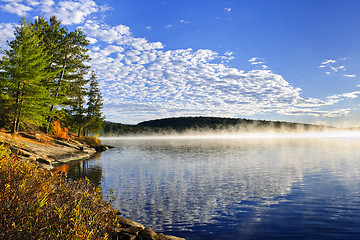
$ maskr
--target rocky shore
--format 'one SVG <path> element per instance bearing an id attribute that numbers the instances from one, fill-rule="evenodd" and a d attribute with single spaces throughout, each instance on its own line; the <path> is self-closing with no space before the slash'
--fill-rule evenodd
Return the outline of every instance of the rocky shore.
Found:
<path id="1" fill-rule="evenodd" d="M 37 162 L 40 167 L 47 169 L 52 169 L 55 167 L 68 162 L 76 160 L 80 160 L 90 158 L 95 152 L 107 150 L 107 147 L 102 145 L 96 147 L 92 147 L 85 143 L 82 143 L 73 139 L 69 139 L 65 141 L 53 138 L 49 135 L 38 133 L 20 133 L 15 136 L 5 132 L 0 133 L 0 144 L 2 143 L 9 147 L 13 153 L 17 154 L 18 158 Z"/>
<path id="2" fill-rule="evenodd" d="M 171 236 L 157 233 L 152 230 L 152 229 L 144 227 L 141 223 L 134 222 L 125 218 L 119 217 L 120 221 L 121 222 L 123 227 L 115 230 L 115 238 L 113 239 L 124 240 L 185 240 L 182 238 Z"/>
<path id="3" fill-rule="evenodd" d="M 63 164 L 73 161 L 87 159 L 93 156 L 95 153 L 107 150 L 109 146 L 102 145 L 94 146 L 90 146 L 86 143 L 71 139 L 65 141 L 53 138 L 49 135 L 38 133 L 20 133 L 15 136 L 3 131 L 0 134 L 0 145 L 3 144 L 12 150 L 12 152 L 17 154 L 18 159 L 35 162 L 39 167 L 50 170 Z M 118 216 L 122 227 L 114 230 L 113 234 L 113 239 L 124 240 L 182 240 L 182 238 L 156 233 L 151 229 L 145 227 L 141 224 Z"/>

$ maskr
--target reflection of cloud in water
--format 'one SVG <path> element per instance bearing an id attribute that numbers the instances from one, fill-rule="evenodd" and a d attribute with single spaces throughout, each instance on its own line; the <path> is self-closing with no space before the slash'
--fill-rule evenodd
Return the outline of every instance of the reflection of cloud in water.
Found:
<path id="1" fill-rule="evenodd" d="M 315 176 L 325 174 L 330 183 L 340 184 L 347 188 L 359 188 L 354 180 L 359 178 L 359 164 L 355 150 L 360 148 L 358 142 L 339 142 L 335 140 L 288 140 L 284 139 L 272 140 L 231 140 L 227 141 L 218 139 L 208 140 L 182 140 L 168 139 L 164 141 L 132 141 L 104 142 L 113 145 L 117 144 L 119 148 L 110 150 L 102 154 L 104 180 L 103 187 L 114 189 L 117 199 L 114 204 L 125 216 L 143 223 L 157 230 L 189 230 L 195 225 L 199 228 L 209 225 L 221 228 L 222 223 L 241 231 L 250 232 L 256 224 L 262 220 L 271 206 L 284 202 L 293 200 L 287 197 L 296 189 L 304 190 L 305 179 L 310 179 Z M 322 189 L 324 194 L 328 194 L 327 190 Z M 336 178 L 337 183 L 329 181 Z"/>

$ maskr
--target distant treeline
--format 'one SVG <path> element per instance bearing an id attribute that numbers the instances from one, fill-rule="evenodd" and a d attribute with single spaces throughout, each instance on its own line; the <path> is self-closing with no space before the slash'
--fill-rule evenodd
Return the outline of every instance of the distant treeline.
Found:
<path id="1" fill-rule="evenodd" d="M 177 118 L 166 118 L 141 122 L 135 125 L 122 124 L 105 121 L 102 133 L 101 134 L 105 136 L 112 136 L 146 134 L 158 134 L 179 133 L 183 133 L 193 131 L 199 132 L 214 131 L 222 131 L 233 132 L 238 131 L 247 132 L 252 131 L 275 130 L 298 131 L 315 130 L 320 131 L 331 127 L 308 124 L 276 121 L 255 120 L 236 118 L 206 117 L 179 117 Z"/>

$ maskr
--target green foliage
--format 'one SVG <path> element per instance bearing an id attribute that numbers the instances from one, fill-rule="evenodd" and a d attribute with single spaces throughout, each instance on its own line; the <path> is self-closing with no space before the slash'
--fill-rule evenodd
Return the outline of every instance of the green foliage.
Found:
<path id="1" fill-rule="evenodd" d="M 15 39 L 9 43 L 10 50 L 4 51 L 5 55 L 0 62 L 0 67 L 3 74 L 1 80 L 2 91 L 6 97 L 2 96 L 2 100 L 6 117 L 13 122 L 12 132 L 17 132 L 21 122 L 29 123 L 40 127 L 45 121 L 45 115 L 47 114 L 49 97 L 46 89 L 41 82 L 42 78 L 50 77 L 52 73 L 46 70 L 48 58 L 45 48 L 41 45 L 41 41 L 30 24 L 22 20 L 21 25 L 15 29 Z"/>
<path id="2" fill-rule="evenodd" d="M 89 180 L 77 181 L 70 183 L 63 177 L 58 174 L 42 169 L 38 169 L 35 164 L 21 161 L 4 154 L 0 159 L 0 195 L 1 199 L 0 204 L 0 239 L 108 239 L 114 229 L 120 227 L 116 214 L 118 211 L 112 208 L 109 203 L 102 200 L 101 189 L 90 184 Z"/>
<path id="3" fill-rule="evenodd" d="M 90 78 L 90 85 L 88 95 L 88 99 L 86 113 L 86 123 L 87 121 L 86 131 L 94 132 L 98 132 L 102 127 L 103 122 L 104 118 L 101 111 L 103 106 L 102 97 L 99 89 L 99 85 L 95 73 L 93 72 Z"/>
<path id="4" fill-rule="evenodd" d="M 88 63 L 90 59 L 87 53 L 89 42 L 83 32 L 79 29 L 69 32 L 54 16 L 48 21 L 39 16 L 32 24 L 22 20 L 20 25 L 15 32 L 15 39 L 9 43 L 10 50 L 2 51 L 4 55 L 0 62 L 0 103 L 2 107 L 0 114 L 0 126 L 9 127 L 8 122 L 12 122 L 12 132 L 16 133 L 22 125 L 29 125 L 44 128 L 48 134 L 53 120 L 60 119 L 74 131 L 84 134 L 84 127 L 91 131 L 97 131 L 101 126 L 103 119 L 101 115 L 102 101 L 95 74 L 89 79 L 88 75 L 89 67 Z M 86 105 L 86 100 L 90 101 Z"/>

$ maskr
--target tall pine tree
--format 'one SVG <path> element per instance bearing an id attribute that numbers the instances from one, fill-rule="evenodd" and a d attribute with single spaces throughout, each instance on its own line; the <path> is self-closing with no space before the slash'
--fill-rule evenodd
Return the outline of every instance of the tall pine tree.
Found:
<path id="1" fill-rule="evenodd" d="M 50 91 L 51 100 L 51 104 L 49 108 L 48 125 L 45 132 L 48 132 L 52 118 L 56 113 L 54 110 L 58 107 L 67 109 L 68 119 L 75 119 L 71 116 L 78 114 L 70 111 L 72 109 L 76 109 L 74 106 L 79 103 L 80 99 L 84 98 L 82 89 L 87 83 L 83 77 L 87 72 L 90 67 L 86 64 L 90 59 L 87 53 L 89 42 L 81 30 L 76 30 L 72 32 L 68 33 L 67 28 L 61 27 L 61 23 L 55 16 L 51 17 L 49 23 L 40 17 L 37 19 L 33 25 L 37 30 L 40 35 L 44 37 L 43 43 L 49 51 L 49 56 L 51 60 L 49 67 L 52 72 L 56 72 L 56 76 L 51 79 L 46 79 L 44 83 Z M 70 121 L 69 124 L 79 125 L 78 124 Z M 76 96 L 76 94 L 82 94 L 82 96 Z"/>
<path id="2" fill-rule="evenodd" d="M 19 130 L 20 123 L 25 123 L 40 126 L 45 122 L 44 116 L 47 115 L 49 98 L 48 92 L 41 82 L 43 78 L 51 77 L 52 72 L 47 71 L 46 68 L 48 65 L 49 59 L 45 49 L 31 24 L 22 19 L 20 26 L 15 29 L 15 39 L 9 43 L 10 50 L 4 51 L 5 55 L 2 59 L 0 65 L 2 71 L 1 84 L 6 96 L 4 107 L 8 114 L 7 118 L 12 121 L 12 132 L 15 133 Z"/>
<path id="3" fill-rule="evenodd" d="M 103 115 L 102 117 L 102 112 L 103 102 L 101 94 L 99 88 L 98 78 L 94 72 L 92 72 L 90 79 L 90 83 L 88 95 L 88 99 L 86 113 L 87 122 L 86 131 L 86 135 L 88 135 L 88 132 L 95 132 L 99 131 L 102 127 L 104 119 Z"/>

